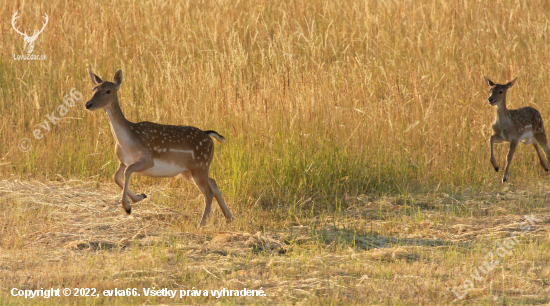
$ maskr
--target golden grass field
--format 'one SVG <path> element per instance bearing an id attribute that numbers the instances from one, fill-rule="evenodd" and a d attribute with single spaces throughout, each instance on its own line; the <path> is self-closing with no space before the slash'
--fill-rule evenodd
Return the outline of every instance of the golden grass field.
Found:
<path id="1" fill-rule="evenodd" d="M 516 85 L 508 93 L 508 108 L 537 107 L 550 131 L 550 3 L 546 1 L 317 1 L 97 1 L 76 3 L 51 0 L 13 2 L 2 0 L 0 10 L 0 304 L 91 305 L 231 304 L 370 305 L 462 304 L 467 305 L 550 304 L 550 247 L 549 176 L 539 165 L 533 147 L 521 145 L 514 156 L 509 183 L 501 184 L 502 172 L 495 173 L 489 161 L 489 141 L 495 110 L 487 104 L 488 91 L 482 75 L 502 84 L 519 75 Z M 133 206 L 132 216 L 126 216 L 120 204 L 120 191 L 111 178 L 118 164 L 107 116 L 101 111 L 90 113 L 84 107 L 93 87 L 86 73 L 86 67 L 107 81 L 121 67 L 124 77 L 118 98 L 128 120 L 194 126 L 224 134 L 228 142 L 217 144 L 211 176 L 215 178 L 236 220 L 226 225 L 217 203 L 206 227 L 198 228 L 204 200 L 197 188 L 182 178 L 160 179 L 132 176 L 130 186 L 137 193 L 146 193 L 149 198 Z M 140 297 L 60 297 L 27 299 L 10 295 L 13 287 L 24 290 L 53 288 L 138 289 Z M 266 297 L 145 297 L 142 288 L 181 290 L 263 289 Z M 41 27 L 45 12 L 50 20 L 35 42 L 34 55 L 47 55 L 47 60 L 27 61 L 13 58 L 26 53 L 24 41 L 12 28 L 11 18 L 18 11 L 17 25 L 30 34 Z M 470 275 L 513 233 L 524 234 L 494 268 L 477 278 Z M 49 131 L 40 127 L 74 88 L 83 96 Z M 496 145 L 497 157 L 503 169 L 508 145 Z M 18 142 L 25 137 L 33 142 L 30 152 L 19 151 Z M 474 287 L 460 300 L 451 290 L 464 294 L 463 284 L 471 279 Z M 529 231 L 519 230 L 531 213 L 537 220 Z M 43 139 L 33 138 L 34 129 L 42 129 Z"/>

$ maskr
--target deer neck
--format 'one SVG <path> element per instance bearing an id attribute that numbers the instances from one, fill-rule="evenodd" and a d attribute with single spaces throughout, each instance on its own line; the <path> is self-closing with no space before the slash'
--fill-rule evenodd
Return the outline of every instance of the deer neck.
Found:
<path id="1" fill-rule="evenodd" d="M 506 98 L 504 98 L 504 100 L 500 103 L 497 104 L 497 118 L 504 118 L 508 116 L 508 110 L 506 106 Z"/>
<path id="2" fill-rule="evenodd" d="M 110 121 L 111 129 L 113 135 L 116 141 L 119 145 L 123 146 L 131 133 L 131 124 L 125 117 L 120 107 L 118 101 L 118 97 L 114 103 L 104 108 L 104 109 L 108 116 Z"/>

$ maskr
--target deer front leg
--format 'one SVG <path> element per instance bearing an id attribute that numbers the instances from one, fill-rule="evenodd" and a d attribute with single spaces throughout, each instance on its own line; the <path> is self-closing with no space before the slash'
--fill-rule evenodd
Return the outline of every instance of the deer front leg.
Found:
<path id="1" fill-rule="evenodd" d="M 500 143 L 504 140 L 498 135 L 493 135 L 492 137 L 491 135 L 490 142 L 491 156 L 490 160 L 492 165 L 496 172 L 500 171 L 499 170 L 499 166 L 494 155 L 494 143 Z"/>
<path id="2" fill-rule="evenodd" d="M 152 158 L 143 157 L 135 163 L 127 167 L 124 172 L 125 178 L 124 185 L 121 202 L 123 207 L 128 214 L 132 213 L 131 212 L 131 207 L 128 200 L 128 194 L 129 190 L 128 188 L 130 175 L 134 172 L 139 172 L 144 171 L 154 166 L 154 162 L 153 162 Z"/>
<path id="3" fill-rule="evenodd" d="M 503 175 L 502 181 L 503 183 L 507 181 L 509 176 L 509 170 L 512 160 L 515 150 L 518 144 L 518 140 L 516 139 L 514 139 L 510 141 L 510 148 L 507 157 L 507 164 L 504 176 Z"/>
<path id="4" fill-rule="evenodd" d="M 122 189 L 124 189 L 124 184 L 122 180 L 123 176 L 124 176 L 124 172 L 127 167 L 123 164 L 119 162 L 119 167 L 115 173 L 113 177 L 114 180 L 117 185 Z M 148 197 L 144 194 L 137 195 L 132 192 L 132 191 L 128 190 L 128 194 L 130 198 L 134 203 L 142 200 Z"/>

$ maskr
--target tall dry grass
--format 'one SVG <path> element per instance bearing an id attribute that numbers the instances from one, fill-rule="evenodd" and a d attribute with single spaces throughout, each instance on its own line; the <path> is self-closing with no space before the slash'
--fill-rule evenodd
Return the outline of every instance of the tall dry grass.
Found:
<path id="1" fill-rule="evenodd" d="M 113 139 L 105 113 L 88 113 L 82 105 L 91 96 L 91 84 L 84 70 L 88 68 L 109 81 L 118 68 L 123 68 L 124 80 L 118 97 L 128 120 L 190 125 L 219 131 L 229 142 L 217 146 L 213 174 L 229 201 L 247 206 L 260 198 L 267 203 L 285 203 L 312 196 L 332 198 L 344 194 L 448 188 L 465 185 L 483 186 L 500 180 L 489 165 L 489 140 L 494 112 L 487 104 L 483 74 L 501 83 L 519 75 L 518 83 L 509 93 L 509 108 L 531 105 L 539 109 L 546 120 L 550 119 L 549 64 L 549 3 L 545 1 L 322 1 L 95 1 L 82 3 L 55 1 L 2 1 L 0 8 L 0 112 L 1 171 L 8 174 L 77 177 L 109 180 L 116 167 Z M 25 54 L 23 40 L 11 27 L 10 20 L 17 9 L 22 17 L 17 22 L 29 32 L 41 26 L 40 16 L 47 12 L 51 20 L 37 41 L 34 54 L 47 54 L 46 61 L 14 61 L 14 54 Z M 510 180 L 547 180 L 531 147 L 522 147 L 514 158 Z M 61 102 L 74 86 L 85 97 L 39 141 L 31 134 Z M 33 149 L 25 154 L 17 149 L 19 138 L 31 138 Z M 503 166 L 506 145 L 499 145 L 498 156 Z M 150 179 L 132 179 L 138 183 L 157 182 Z"/>

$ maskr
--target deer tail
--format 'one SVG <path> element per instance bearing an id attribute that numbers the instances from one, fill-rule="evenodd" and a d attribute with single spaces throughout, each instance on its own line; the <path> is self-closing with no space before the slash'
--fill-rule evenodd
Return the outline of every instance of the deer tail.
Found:
<path id="1" fill-rule="evenodd" d="M 218 142 L 223 143 L 225 142 L 225 138 L 221 135 L 215 131 L 211 130 L 207 130 L 209 131 L 204 131 L 205 133 L 211 137 L 215 138 Z"/>

